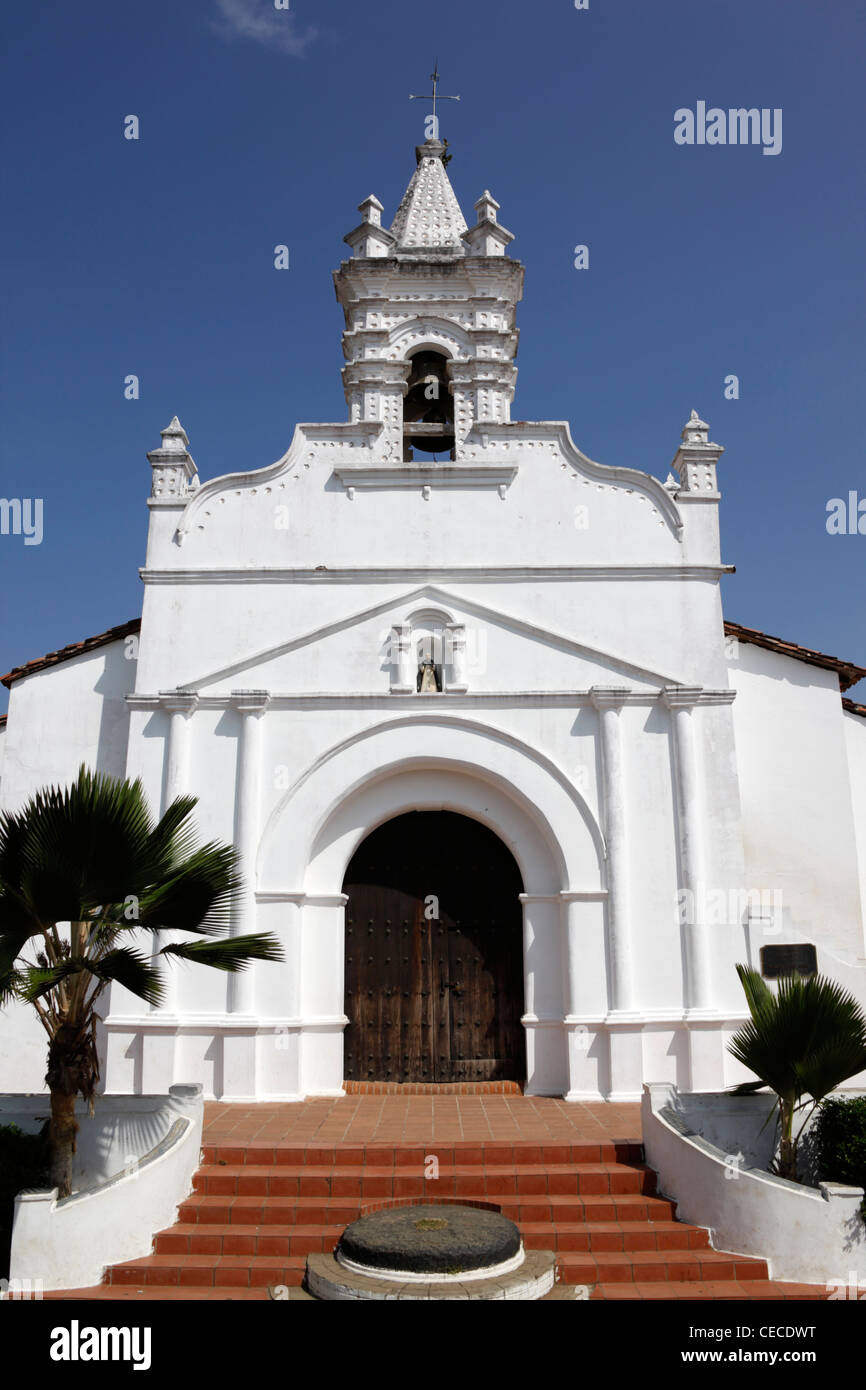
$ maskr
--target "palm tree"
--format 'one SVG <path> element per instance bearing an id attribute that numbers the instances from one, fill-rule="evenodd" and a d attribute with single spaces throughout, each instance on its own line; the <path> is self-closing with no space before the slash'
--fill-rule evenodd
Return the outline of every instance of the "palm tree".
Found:
<path id="1" fill-rule="evenodd" d="M 773 994 L 757 971 L 740 964 L 736 969 L 745 992 L 751 1018 L 729 1043 L 727 1050 L 760 1079 L 733 1087 L 734 1095 L 752 1094 L 766 1086 L 776 1094 L 780 1131 L 780 1153 L 774 1169 L 784 1178 L 797 1181 L 797 1145 L 808 1114 L 795 1137 L 793 1130 L 795 1114 L 802 1109 L 810 1111 L 837 1086 L 866 1067 L 866 1018 L 853 996 L 825 976 L 803 978 L 796 974 L 779 978 L 777 994 Z"/>
<path id="2" fill-rule="evenodd" d="M 149 1004 L 158 1005 L 165 993 L 160 966 L 173 960 L 189 961 L 233 973 L 254 959 L 273 961 L 283 958 L 278 941 L 271 935 L 226 936 L 241 885 L 235 850 L 218 842 L 197 846 L 190 820 L 197 798 L 179 797 L 154 824 L 141 785 L 93 773 L 82 766 L 75 782 L 65 789 L 52 787 L 39 791 L 19 813 L 0 815 L 0 1006 L 16 999 L 33 1005 L 49 1038 L 46 1082 L 50 1092 L 50 1178 L 62 1197 L 69 1194 L 78 1125 L 74 1115 L 77 1095 L 87 1100 L 92 1115 L 99 1070 L 96 1040 L 97 1002 L 109 983 L 116 982 Z M 190 932 L 196 939 L 161 946 L 156 932 Z M 153 936 L 153 953 L 140 950 L 140 931 Z"/>

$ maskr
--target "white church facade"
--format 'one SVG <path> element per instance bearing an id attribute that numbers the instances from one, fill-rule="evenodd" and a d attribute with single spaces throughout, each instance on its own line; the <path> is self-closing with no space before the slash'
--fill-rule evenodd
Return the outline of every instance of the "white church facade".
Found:
<path id="1" fill-rule="evenodd" d="M 0 741 L 0 809 L 16 809 L 38 786 L 71 780 L 82 762 L 116 776 L 141 777 L 155 812 L 181 792 L 195 794 L 201 836 L 237 844 L 246 880 L 234 931 L 270 930 L 284 943 L 282 964 L 259 963 L 234 979 L 203 969 L 177 969 L 162 1008 L 149 1010 L 115 985 L 101 1027 L 104 1089 L 120 1093 L 163 1093 L 172 1082 L 203 1082 L 206 1094 L 232 1100 L 287 1100 L 342 1094 L 345 1084 L 505 1081 L 568 1100 L 637 1099 L 645 1080 L 710 1091 L 743 1079 L 725 1046 L 746 1015 L 735 963 L 748 960 L 770 977 L 790 960 L 809 960 L 866 1000 L 866 708 L 842 695 L 866 674 L 860 667 L 724 621 L 718 508 L 721 449 L 694 411 L 684 428 L 667 479 L 587 459 L 564 423 L 512 420 L 523 269 L 487 191 L 469 229 L 448 179 L 446 146 L 428 140 L 390 229 L 377 198 L 367 198 L 334 283 L 344 315 L 346 423 L 298 425 L 286 455 L 266 468 L 240 457 L 236 473 L 202 482 L 177 418 L 153 453 L 142 618 L 9 673 L 10 711 Z M 0 1016 L 0 1091 L 42 1091 L 46 1047 L 35 1021 L 16 1008 Z M 640 462 L 664 477 L 668 459 Z"/>

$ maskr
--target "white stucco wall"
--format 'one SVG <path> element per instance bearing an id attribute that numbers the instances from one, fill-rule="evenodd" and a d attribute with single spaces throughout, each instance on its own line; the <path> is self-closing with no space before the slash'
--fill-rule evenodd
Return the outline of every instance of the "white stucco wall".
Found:
<path id="1" fill-rule="evenodd" d="M 2 745 L 2 772 L 0 776 L 0 810 L 15 810 L 41 786 L 72 782 L 82 763 L 113 776 L 124 776 L 128 727 L 128 713 L 124 697 L 134 687 L 137 643 L 132 639 L 113 642 L 16 680 L 11 687 L 7 729 Z"/>
<path id="2" fill-rule="evenodd" d="M 73 780 L 82 763 L 114 776 L 124 776 L 129 715 L 124 697 L 134 685 L 136 643 L 119 640 L 15 681 L 11 687 L 8 721 L 0 746 L 0 810 L 18 810 L 35 791 L 46 785 L 63 785 Z M 6 1091 L 43 1092 L 48 1040 L 32 1007 L 12 1004 L 0 1013 L 0 1084 Z"/>
<path id="3" fill-rule="evenodd" d="M 864 948 L 859 954 L 866 954 L 866 716 L 845 712 L 843 716 L 846 742 L 848 752 L 850 775 L 851 801 L 859 868 L 861 908 L 864 916 Z M 866 692 L 858 695 L 863 686 L 859 686 L 851 693 L 858 703 L 866 699 Z"/>
<path id="4" fill-rule="evenodd" d="M 742 809 L 743 840 L 747 885 L 781 892 L 786 914 L 802 939 L 818 941 L 863 958 L 864 941 L 858 837 L 863 838 L 862 791 L 856 804 L 852 787 L 857 777 L 836 674 L 741 641 L 730 663 L 730 679 L 738 694 L 733 708 Z"/>

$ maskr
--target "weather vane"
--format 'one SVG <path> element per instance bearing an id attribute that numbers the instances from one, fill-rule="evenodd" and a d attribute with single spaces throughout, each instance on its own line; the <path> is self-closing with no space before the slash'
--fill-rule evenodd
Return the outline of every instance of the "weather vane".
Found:
<path id="1" fill-rule="evenodd" d="M 461 96 L 439 95 L 438 90 L 440 79 L 438 68 L 438 57 L 435 63 L 434 73 L 431 74 L 432 90 L 433 116 L 433 138 L 438 139 L 438 119 L 436 109 L 437 101 L 446 100 L 461 101 Z M 411 94 L 409 100 L 427 100 L 428 96 Z"/>

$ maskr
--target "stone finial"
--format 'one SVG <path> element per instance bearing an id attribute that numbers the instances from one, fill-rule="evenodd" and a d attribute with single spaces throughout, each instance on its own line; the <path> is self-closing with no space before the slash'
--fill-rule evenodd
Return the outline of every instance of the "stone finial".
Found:
<path id="1" fill-rule="evenodd" d="M 498 222 L 497 217 L 500 206 L 487 189 L 474 205 L 478 215 L 477 223 L 463 235 L 462 239 L 466 245 L 468 254 L 472 256 L 505 256 L 506 249 L 514 239 L 513 235 Z"/>
<path id="2" fill-rule="evenodd" d="M 700 419 L 696 411 L 692 409 L 690 417 L 681 434 L 681 438 L 685 444 L 707 444 L 709 427 L 707 423 Z"/>
<path id="3" fill-rule="evenodd" d="M 199 481 L 197 468 L 188 450 L 189 439 L 175 415 L 167 428 L 161 430 L 162 444 L 159 449 L 148 452 L 147 456 L 152 468 L 151 501 L 171 505 L 185 504 L 190 494 L 198 487 Z"/>
<path id="4" fill-rule="evenodd" d="M 395 240 L 391 233 L 381 225 L 381 216 L 384 206 L 376 196 L 371 194 L 358 206 L 363 219 L 361 223 L 345 236 L 344 240 L 351 248 L 356 257 L 363 259 L 383 258 L 390 254 Z"/>
<path id="5" fill-rule="evenodd" d="M 719 495 L 717 488 L 717 463 L 725 449 L 708 440 L 709 426 L 692 409 L 690 417 L 681 433 L 681 443 L 671 467 L 679 482 L 677 494 L 681 498 L 685 493 L 699 494 L 708 500 L 717 500 Z"/>
<path id="6" fill-rule="evenodd" d="M 496 213 L 500 210 L 500 206 L 490 193 L 488 189 L 481 196 L 474 205 L 478 215 L 477 218 L 478 223 L 482 223 L 488 221 L 495 223 L 497 220 Z"/>
<path id="7" fill-rule="evenodd" d="M 381 215 L 384 210 L 384 205 L 380 202 L 376 196 L 371 194 L 360 204 L 358 209 L 361 213 L 364 222 L 375 226 L 381 226 Z"/>
<path id="8" fill-rule="evenodd" d="M 189 439 L 175 414 L 168 427 L 160 431 L 163 442 L 162 449 L 173 452 L 184 453 L 188 451 Z"/>

